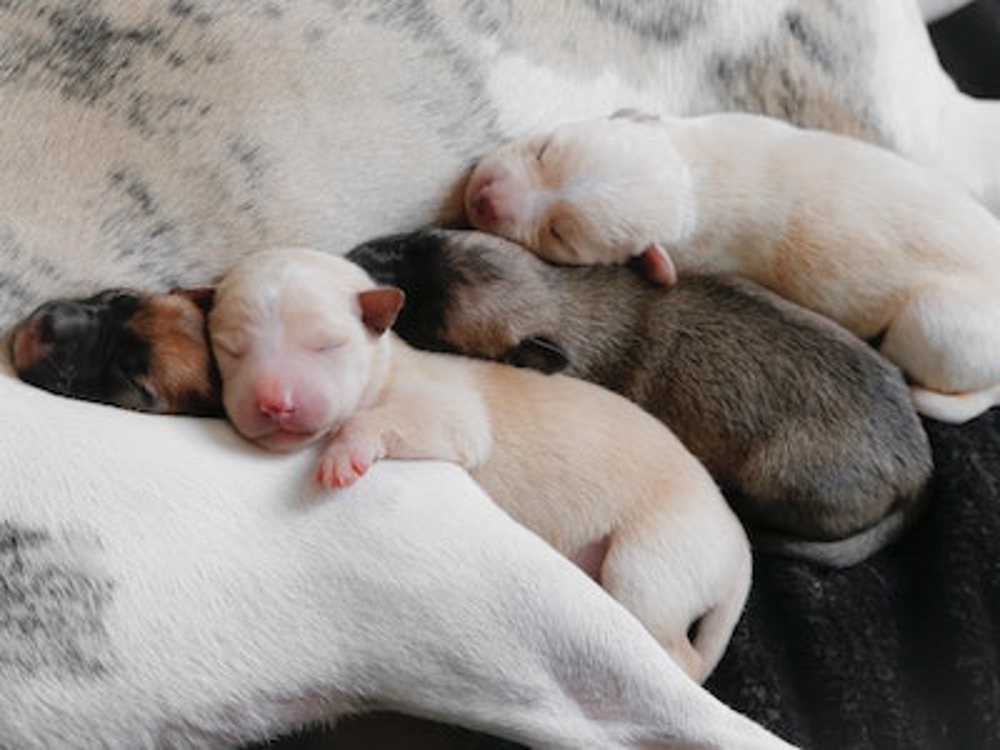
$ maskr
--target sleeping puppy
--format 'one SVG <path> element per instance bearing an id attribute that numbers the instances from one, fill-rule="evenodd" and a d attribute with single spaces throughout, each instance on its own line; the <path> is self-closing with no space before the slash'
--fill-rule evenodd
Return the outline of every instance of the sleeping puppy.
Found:
<path id="1" fill-rule="evenodd" d="M 953 187 L 890 152 L 841 136 L 799 129 L 771 118 L 727 113 L 687 119 L 653 117 L 629 111 L 614 116 L 570 123 L 545 134 L 509 143 L 483 158 L 472 174 L 465 196 L 468 218 L 476 227 L 521 243 L 551 261 L 568 264 L 616 263 L 642 257 L 652 278 L 669 285 L 679 271 L 741 274 L 846 326 L 862 339 L 881 337 L 881 351 L 910 377 L 918 410 L 937 419 L 961 423 L 976 416 L 1000 401 L 1000 224 L 985 208 Z"/>
<path id="2" fill-rule="evenodd" d="M 378 287 L 359 266 L 344 259 L 301 248 L 258 252 L 237 264 L 218 285 L 209 328 L 220 372 L 226 413 L 240 434 L 269 450 L 292 451 L 313 443 L 323 444 L 315 478 L 326 487 L 348 487 L 381 458 L 452 460 L 469 470 L 502 508 L 576 562 L 636 616 L 692 678 L 703 681 L 723 653 L 749 591 L 751 562 L 746 535 L 706 470 L 663 425 L 625 399 L 589 383 L 473 359 L 413 350 L 388 330 L 402 305 L 403 293 L 395 287 Z"/>
<path id="3" fill-rule="evenodd" d="M 15 328 L 10 339 L 11 360 L 19 378 L 55 393 L 149 412 L 206 416 L 222 416 L 218 377 L 207 341 L 206 316 L 211 303 L 212 289 L 178 289 L 166 294 L 147 295 L 115 288 L 84 299 L 59 299 L 42 304 Z"/>
<path id="4" fill-rule="evenodd" d="M 761 546 L 839 566 L 855 563 L 887 543 L 916 511 L 932 467 L 929 445 L 898 370 L 846 330 L 743 279 L 691 275 L 666 292 L 621 269 L 606 267 L 552 267 L 513 243 L 477 232 L 433 230 L 375 240 L 348 253 L 380 283 L 400 285 L 408 299 L 394 329 L 415 346 L 480 356 L 578 376 L 615 390 L 658 417 L 698 456 L 721 482 L 739 490 L 730 494 L 738 513 L 756 531 Z"/>

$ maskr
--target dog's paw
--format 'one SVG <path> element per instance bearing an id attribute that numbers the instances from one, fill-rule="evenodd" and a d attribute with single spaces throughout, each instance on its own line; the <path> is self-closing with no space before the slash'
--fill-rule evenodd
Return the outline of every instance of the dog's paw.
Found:
<path id="1" fill-rule="evenodd" d="M 316 470 L 316 479 L 319 484 L 328 488 L 344 488 L 352 485 L 366 473 L 377 458 L 377 446 L 375 440 L 346 440 L 337 438 L 322 453 Z"/>

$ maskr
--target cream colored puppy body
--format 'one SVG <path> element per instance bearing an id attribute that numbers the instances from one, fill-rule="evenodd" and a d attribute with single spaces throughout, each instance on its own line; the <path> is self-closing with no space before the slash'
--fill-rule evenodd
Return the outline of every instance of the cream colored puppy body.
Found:
<path id="1" fill-rule="evenodd" d="M 914 378 L 918 409 L 937 417 L 961 422 L 990 407 L 1000 394 L 1000 228 L 993 216 L 980 205 L 892 153 L 845 137 L 799 129 L 769 118 L 737 113 L 685 119 L 625 116 L 574 122 L 541 136 L 508 144 L 480 161 L 465 195 L 469 217 L 476 226 L 525 244 L 550 261 L 573 264 L 622 262 L 660 244 L 680 270 L 742 274 L 801 304 L 831 317 L 866 339 L 884 333 L 882 351 Z"/>
<path id="2" fill-rule="evenodd" d="M 459 357 L 415 351 L 389 333 L 367 329 L 385 298 L 361 297 L 375 286 L 359 268 L 346 261 L 310 251 L 283 250 L 260 254 L 239 265 L 220 285 L 211 326 L 221 370 L 227 411 L 239 431 L 268 448 L 289 449 L 313 441 L 331 439 L 321 454 L 317 477 L 326 486 L 349 486 L 379 458 L 450 459 L 469 469 L 502 508 L 597 577 L 605 588 L 635 614 L 691 676 L 702 681 L 720 659 L 749 589 L 751 561 L 745 533 L 706 471 L 667 429 L 623 398 L 584 382 Z M 346 401 L 331 407 L 346 370 L 365 383 Z M 320 329 L 342 343 L 330 350 L 301 353 L 302 341 L 317 343 Z M 270 419 L 270 433 L 265 427 L 276 387 L 287 405 L 286 416 Z M 688 629 L 700 620 L 692 646 Z"/>

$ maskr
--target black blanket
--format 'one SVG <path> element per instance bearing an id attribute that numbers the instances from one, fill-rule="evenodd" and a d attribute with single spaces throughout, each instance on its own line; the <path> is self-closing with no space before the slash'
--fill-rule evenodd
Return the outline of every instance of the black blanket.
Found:
<path id="1" fill-rule="evenodd" d="M 844 571 L 825 570 L 800 561 L 757 556 L 751 599 L 726 656 L 708 686 L 721 699 L 805 748 L 980 750 L 1000 747 L 1000 410 L 995 410 L 960 428 L 928 422 L 936 469 L 930 504 L 920 522 L 899 542 L 862 564 Z"/>

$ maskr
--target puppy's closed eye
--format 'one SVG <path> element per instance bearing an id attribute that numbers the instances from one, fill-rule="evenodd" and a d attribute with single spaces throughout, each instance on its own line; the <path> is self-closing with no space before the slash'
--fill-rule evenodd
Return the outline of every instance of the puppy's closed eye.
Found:
<path id="1" fill-rule="evenodd" d="M 227 356 L 238 361 L 246 354 L 246 348 L 243 342 L 238 340 L 225 337 L 213 337 L 212 343 L 217 355 Z"/>
<path id="2" fill-rule="evenodd" d="M 569 357 L 560 345 L 546 336 L 536 335 L 524 338 L 513 348 L 508 351 L 502 359 L 506 364 L 533 369 L 548 374 L 556 373 L 566 369 L 570 365 Z"/>
<path id="3" fill-rule="evenodd" d="M 343 339 L 338 339 L 327 337 L 317 337 L 304 343 L 304 347 L 308 350 L 315 353 L 325 353 L 344 346 L 347 342 Z"/>

